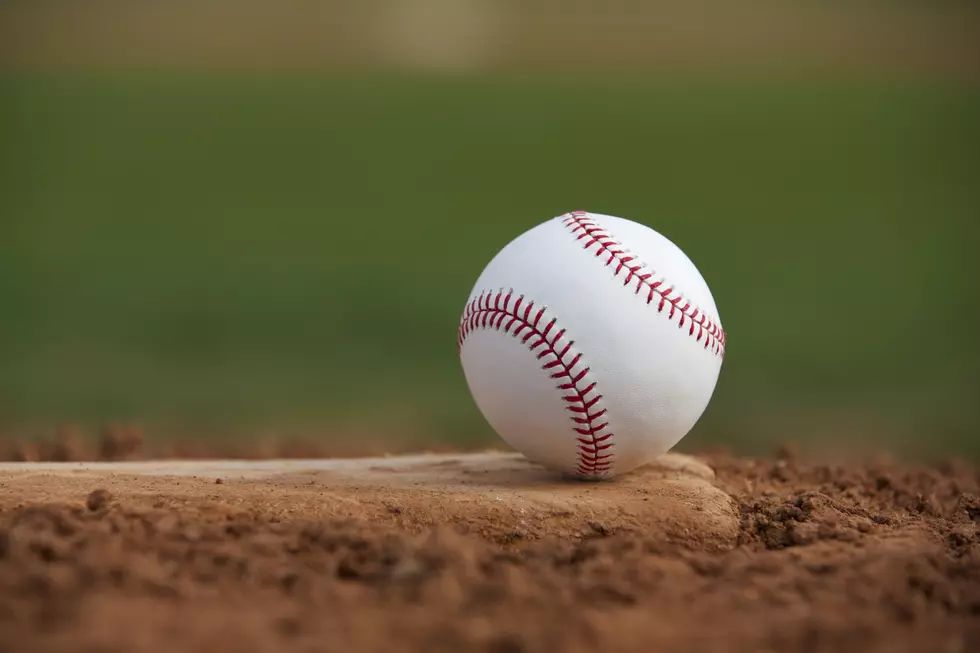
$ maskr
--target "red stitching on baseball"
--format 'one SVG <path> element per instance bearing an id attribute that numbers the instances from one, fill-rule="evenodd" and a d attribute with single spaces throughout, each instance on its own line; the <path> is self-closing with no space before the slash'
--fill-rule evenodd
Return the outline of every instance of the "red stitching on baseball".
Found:
<path id="1" fill-rule="evenodd" d="M 564 218 L 563 223 L 579 241 L 584 241 L 584 249 L 588 250 L 596 245 L 595 257 L 605 257 L 605 264 L 607 268 L 615 261 L 614 277 L 618 277 L 625 271 L 624 286 L 635 280 L 636 284 L 634 294 L 639 295 L 642 289 L 647 288 L 646 303 L 650 304 L 659 296 L 658 312 L 662 312 L 669 304 L 668 320 L 672 320 L 676 313 L 680 314 L 678 328 L 683 328 L 686 320 L 689 325 L 688 334 L 699 342 L 704 341 L 704 348 L 723 358 L 725 353 L 726 335 L 719 325 L 714 323 L 699 309 L 694 307 L 673 287 L 662 288 L 664 281 L 652 281 L 653 273 L 645 271 L 646 265 L 636 262 L 636 257 L 626 252 L 623 245 L 591 219 L 585 211 L 572 211 Z M 683 306 L 678 305 L 683 301 Z"/>
<path id="2" fill-rule="evenodd" d="M 595 407 L 603 396 L 596 392 L 596 382 L 588 382 L 587 376 L 590 368 L 586 366 L 576 370 L 582 363 L 583 354 L 575 353 L 567 363 L 566 359 L 574 344 L 574 340 L 569 339 L 560 348 L 559 343 L 565 336 L 566 330 L 557 326 L 557 318 L 552 318 L 539 328 L 547 307 L 540 307 L 535 311 L 535 303 L 521 295 L 512 303 L 513 290 L 506 292 L 484 291 L 467 305 L 460 322 L 458 334 L 459 350 L 470 333 L 477 329 L 491 329 L 504 332 L 520 339 L 540 360 L 549 359 L 540 366 L 555 380 L 560 382 L 557 388 L 564 393 L 562 399 L 574 425 L 578 450 L 577 472 L 584 476 L 600 477 L 611 469 L 614 455 L 610 450 L 614 445 L 612 432 L 606 432 L 610 423 L 602 419 L 607 409 Z"/>

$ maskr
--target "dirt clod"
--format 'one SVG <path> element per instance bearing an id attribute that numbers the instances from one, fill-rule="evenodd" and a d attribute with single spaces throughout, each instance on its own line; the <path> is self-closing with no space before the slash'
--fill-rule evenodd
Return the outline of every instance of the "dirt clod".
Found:
<path id="1" fill-rule="evenodd" d="M 111 501 L 112 497 L 111 493 L 104 489 L 97 489 L 89 494 L 86 500 L 86 506 L 88 510 L 94 512 L 102 509 Z"/>
<path id="2" fill-rule="evenodd" d="M 105 426 L 102 432 L 99 450 L 101 460 L 125 460 L 138 457 L 143 445 L 144 437 L 142 431 L 139 427 L 112 423 Z"/>

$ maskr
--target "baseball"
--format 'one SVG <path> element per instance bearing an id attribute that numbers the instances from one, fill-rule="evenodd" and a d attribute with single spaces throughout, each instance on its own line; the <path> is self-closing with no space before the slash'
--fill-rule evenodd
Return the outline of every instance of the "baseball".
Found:
<path id="1" fill-rule="evenodd" d="M 711 292 L 696 266 L 676 245 L 650 227 L 619 217 L 575 210 L 540 224 L 512 240 L 491 260 L 477 280 L 463 311 L 458 332 L 459 354 L 466 381 L 479 410 L 500 437 L 532 461 L 555 470 L 586 479 L 608 478 L 633 470 L 669 450 L 690 431 L 705 410 L 716 386 L 725 352 L 726 339 Z"/>

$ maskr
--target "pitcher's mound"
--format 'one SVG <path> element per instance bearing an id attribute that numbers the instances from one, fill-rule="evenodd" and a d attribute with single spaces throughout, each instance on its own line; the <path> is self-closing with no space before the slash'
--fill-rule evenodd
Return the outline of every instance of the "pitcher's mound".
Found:
<path id="1" fill-rule="evenodd" d="M 0 506 L 16 503 L 82 501 L 95 489 L 107 490 L 113 498 L 131 503 L 158 504 L 162 501 L 207 504 L 220 511 L 250 511 L 269 517 L 309 519 L 349 517 L 397 524 L 404 529 L 417 530 L 433 524 L 452 524 L 502 543 L 549 536 L 578 537 L 636 528 L 651 536 L 697 548 L 726 548 L 734 544 L 739 530 L 736 503 L 714 484 L 714 471 L 693 457 L 667 453 L 654 463 L 611 481 L 585 482 L 568 479 L 530 463 L 520 454 L 491 452 L 474 454 L 405 456 L 356 459 L 242 461 L 151 461 L 108 463 L 0 463 Z"/>

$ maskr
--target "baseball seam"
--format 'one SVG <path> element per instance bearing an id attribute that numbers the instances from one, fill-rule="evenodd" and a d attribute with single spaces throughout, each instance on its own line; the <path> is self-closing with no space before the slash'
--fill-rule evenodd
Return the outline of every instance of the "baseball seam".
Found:
<path id="1" fill-rule="evenodd" d="M 520 339 L 539 360 L 544 360 L 542 367 L 558 383 L 557 388 L 564 393 L 562 399 L 574 425 L 573 429 L 577 435 L 578 453 L 577 472 L 585 477 L 601 477 L 610 472 L 613 464 L 613 433 L 608 431 L 610 422 L 602 420 L 607 410 L 599 405 L 602 395 L 597 392 L 597 383 L 589 378 L 590 367 L 584 366 L 582 353 L 573 349 L 575 341 L 566 337 L 566 329 L 560 327 L 555 316 L 539 328 L 547 312 L 547 306 L 535 307 L 535 301 L 526 301 L 524 295 L 519 295 L 513 302 L 514 290 L 484 291 L 468 303 L 461 320 L 458 333 L 458 346 L 460 350 L 470 333 L 477 329 L 501 331 Z M 565 339 L 564 345 L 559 349 L 559 342 Z"/>
<path id="2" fill-rule="evenodd" d="M 668 320 L 673 320 L 676 314 L 680 316 L 678 328 L 689 325 L 688 335 L 703 343 L 703 347 L 724 359 L 726 335 L 719 325 L 710 319 L 699 307 L 695 307 L 683 294 L 663 279 L 655 279 L 655 272 L 642 262 L 596 222 L 584 211 L 572 211 L 565 216 L 561 223 L 580 241 L 585 241 L 583 247 L 587 251 L 594 247 L 596 258 L 605 257 L 605 266 L 609 267 L 615 262 L 614 278 L 619 278 L 625 271 L 624 287 L 635 281 L 634 295 L 640 295 L 641 290 L 647 289 L 646 304 L 651 304 L 658 297 L 658 313 L 662 313 L 669 305 Z"/>

